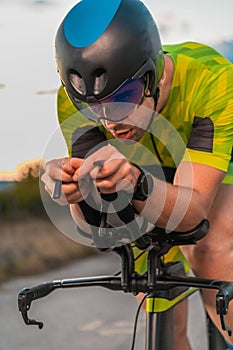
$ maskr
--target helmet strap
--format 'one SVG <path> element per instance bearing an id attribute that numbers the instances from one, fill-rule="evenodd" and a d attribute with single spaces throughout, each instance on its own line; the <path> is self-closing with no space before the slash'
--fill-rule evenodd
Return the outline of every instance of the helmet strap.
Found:
<path id="1" fill-rule="evenodd" d="M 157 106 L 160 95 L 160 90 L 158 86 L 155 91 L 153 96 L 154 100 L 154 111 L 155 111 Z"/>

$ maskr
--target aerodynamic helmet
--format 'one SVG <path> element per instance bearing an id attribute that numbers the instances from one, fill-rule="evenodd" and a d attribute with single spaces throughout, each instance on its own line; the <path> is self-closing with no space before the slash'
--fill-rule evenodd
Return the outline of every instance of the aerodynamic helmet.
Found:
<path id="1" fill-rule="evenodd" d="M 94 102 L 105 98 L 113 93 L 130 78 L 142 78 L 145 82 L 145 95 L 155 96 L 157 86 L 162 76 L 164 68 L 164 60 L 159 33 L 155 22 L 151 14 L 144 4 L 138 0 L 82 0 L 71 9 L 61 23 L 56 34 L 55 44 L 57 65 L 60 78 L 68 93 L 73 99 L 85 102 Z"/>

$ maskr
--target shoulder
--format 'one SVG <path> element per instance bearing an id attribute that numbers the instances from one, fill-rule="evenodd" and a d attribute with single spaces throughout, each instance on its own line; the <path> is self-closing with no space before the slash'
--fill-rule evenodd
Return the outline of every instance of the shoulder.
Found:
<path id="1" fill-rule="evenodd" d="M 196 42 L 185 42 L 180 44 L 168 45 L 164 45 L 163 50 L 166 54 L 176 60 L 180 60 L 184 61 L 185 59 L 195 64 L 199 64 L 211 70 L 214 70 L 219 67 L 226 67 L 230 70 L 233 70 L 233 66 L 231 62 L 225 58 L 222 54 L 212 47 L 205 44 L 200 43 Z"/>
<path id="2" fill-rule="evenodd" d="M 57 111 L 58 119 L 60 124 L 66 120 L 70 116 L 77 112 L 77 110 L 72 103 L 67 95 L 63 86 L 60 86 L 57 93 Z"/>

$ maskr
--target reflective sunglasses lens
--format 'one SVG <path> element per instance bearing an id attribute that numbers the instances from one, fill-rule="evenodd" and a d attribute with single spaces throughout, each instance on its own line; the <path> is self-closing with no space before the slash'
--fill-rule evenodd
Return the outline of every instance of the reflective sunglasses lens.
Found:
<path id="1" fill-rule="evenodd" d="M 116 92 L 104 99 L 97 103 L 91 104 L 89 106 L 92 111 L 97 115 L 98 115 L 100 119 L 107 119 L 113 121 L 119 121 L 124 119 L 134 112 L 137 107 L 141 102 L 144 91 L 144 82 L 140 79 L 134 80 L 129 78 Z"/>
<path id="2" fill-rule="evenodd" d="M 143 79 L 138 79 L 134 80 L 132 79 L 128 79 L 116 92 L 109 96 L 109 99 L 113 102 L 123 102 L 135 104 L 139 104 L 141 100 L 142 94 L 144 90 L 144 84 L 142 80 Z"/>
<path id="3" fill-rule="evenodd" d="M 111 121 L 116 122 L 126 119 L 129 115 L 133 113 L 141 102 L 144 92 L 144 83 L 142 79 L 134 79 L 136 80 L 130 78 L 120 87 L 111 95 L 106 98 L 99 101 L 93 103 L 89 103 L 83 102 L 76 100 L 72 94 L 68 92 L 69 96 L 76 108 L 82 112 L 87 118 L 93 121 L 97 121 L 101 119 L 106 119 Z"/>

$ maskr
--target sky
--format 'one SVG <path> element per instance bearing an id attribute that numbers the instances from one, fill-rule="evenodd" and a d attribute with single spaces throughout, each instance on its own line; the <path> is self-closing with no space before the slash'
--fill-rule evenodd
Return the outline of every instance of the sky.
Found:
<path id="1" fill-rule="evenodd" d="M 17 0 L 0 0 L 0 104 L 1 108 L 0 117 L 1 124 L 0 131 L 0 173 L 15 171 L 18 164 L 40 158 L 46 153 L 50 143 L 54 143 L 60 136 L 56 115 L 56 96 L 55 92 L 59 85 L 59 80 L 56 70 L 54 55 L 54 37 L 59 24 L 68 11 L 78 1 L 72 0 Z M 233 1 L 229 0 L 198 0 L 194 1 L 184 0 L 144 0 L 144 2 L 151 11 L 160 29 L 161 38 L 164 44 L 180 42 L 188 40 L 195 41 L 200 41 L 214 46 L 222 41 L 233 41 L 233 33 L 232 15 L 233 11 Z"/>

